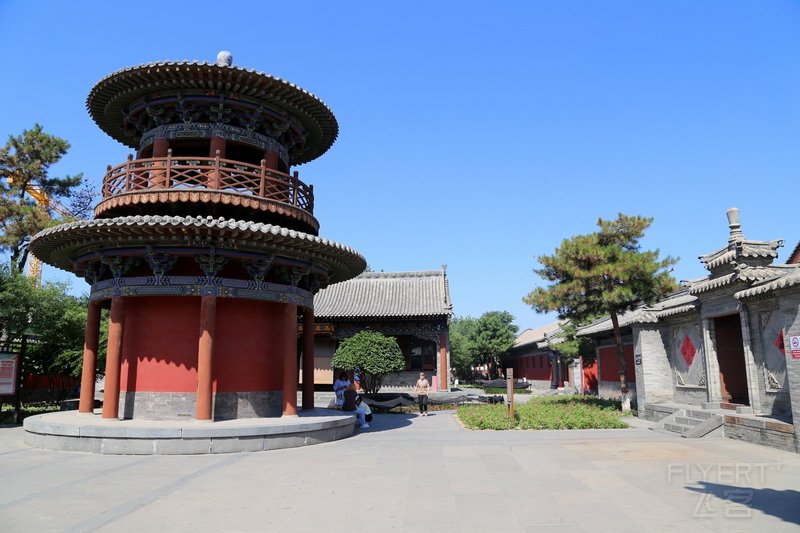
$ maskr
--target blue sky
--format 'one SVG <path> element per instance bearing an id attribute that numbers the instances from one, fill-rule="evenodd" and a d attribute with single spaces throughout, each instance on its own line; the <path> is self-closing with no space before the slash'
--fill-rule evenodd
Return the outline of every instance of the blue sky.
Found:
<path id="1" fill-rule="evenodd" d="M 0 80 L 0 139 L 38 123 L 73 145 L 55 173 L 83 173 L 98 184 L 107 166 L 123 162 L 128 150 L 102 133 L 85 112 L 85 98 L 96 81 L 118 69 L 157 60 L 213 60 L 219 50 L 231 50 L 236 64 L 285 78 L 319 96 L 331 107 L 340 124 L 339 140 L 318 160 L 297 168 L 303 180 L 314 185 L 321 235 L 359 249 L 376 271 L 434 269 L 447 263 L 455 314 L 477 316 L 488 310 L 510 310 L 521 329 L 549 322 L 554 317 L 535 313 L 520 300 L 541 281 L 533 272 L 537 256 L 551 253 L 564 237 L 594 231 L 597 217 L 612 218 L 619 212 L 656 218 L 643 244 L 681 259 L 674 271 L 679 280 L 705 275 L 697 257 L 725 245 L 727 236 L 726 208 L 740 207 L 744 234 L 750 239 L 787 239 L 779 260 L 783 261 L 800 239 L 800 200 L 795 198 L 800 156 L 800 3 L 787 1 L 691 1 L 361 2 L 69 2 L 0 0 L 3 68 Z M 84 281 L 46 269 L 48 279 L 70 279 L 75 292 L 87 291 Z"/>

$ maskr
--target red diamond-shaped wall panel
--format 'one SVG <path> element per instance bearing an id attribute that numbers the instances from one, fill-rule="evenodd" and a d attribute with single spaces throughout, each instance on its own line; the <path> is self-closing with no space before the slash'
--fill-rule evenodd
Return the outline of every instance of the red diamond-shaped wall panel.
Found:
<path id="1" fill-rule="evenodd" d="M 696 353 L 696 350 L 691 340 L 687 334 L 684 339 L 682 343 L 680 348 L 680 352 L 686 362 L 687 366 L 691 366 Z"/>
<path id="2" fill-rule="evenodd" d="M 778 335 L 775 341 L 775 346 L 779 349 L 781 353 L 785 355 L 784 339 L 783 330 L 781 330 Z"/>

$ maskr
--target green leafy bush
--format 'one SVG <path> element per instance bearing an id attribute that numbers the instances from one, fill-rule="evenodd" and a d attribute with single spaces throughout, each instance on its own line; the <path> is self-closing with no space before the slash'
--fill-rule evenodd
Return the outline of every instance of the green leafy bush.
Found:
<path id="1" fill-rule="evenodd" d="M 370 331 L 362 331 L 344 340 L 337 349 L 332 359 L 332 367 L 340 369 L 361 372 L 361 386 L 368 393 L 377 393 L 382 385 L 383 379 L 387 374 L 402 371 L 405 367 L 405 360 L 395 338 L 386 336 L 378 332 Z"/>

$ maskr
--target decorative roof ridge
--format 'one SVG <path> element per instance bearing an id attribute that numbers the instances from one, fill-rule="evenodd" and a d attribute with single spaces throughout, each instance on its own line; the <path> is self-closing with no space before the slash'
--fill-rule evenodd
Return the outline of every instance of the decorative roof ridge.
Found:
<path id="1" fill-rule="evenodd" d="M 315 94 L 289 81 L 262 71 L 234 65 L 221 65 L 204 61 L 193 60 L 191 61 L 185 59 L 181 61 L 159 61 L 140 64 L 119 69 L 105 76 L 95 83 L 92 90 L 109 79 L 124 73 L 149 68 L 195 66 L 206 67 L 217 70 L 233 70 L 265 77 L 277 82 L 282 83 L 307 95 L 316 100 L 327 109 L 332 112 L 325 102 Z"/>
<path id="2" fill-rule="evenodd" d="M 743 239 L 728 244 L 724 247 L 716 251 L 709 254 L 699 256 L 699 259 L 709 270 L 743 257 L 771 257 L 775 258 L 778 256 L 777 249 L 783 246 L 784 239 L 777 239 L 769 241 L 759 241 Z"/>
<path id="3" fill-rule="evenodd" d="M 355 278 L 353 280 L 362 279 L 386 279 L 409 278 L 441 277 L 447 275 L 441 270 L 423 270 L 419 271 L 382 272 L 364 272 Z"/>

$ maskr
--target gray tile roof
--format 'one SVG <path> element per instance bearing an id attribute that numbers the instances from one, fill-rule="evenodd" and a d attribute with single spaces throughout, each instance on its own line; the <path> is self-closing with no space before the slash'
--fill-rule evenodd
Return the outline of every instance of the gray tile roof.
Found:
<path id="1" fill-rule="evenodd" d="M 642 305 L 632 310 L 619 315 L 618 319 L 620 327 L 624 327 L 639 323 L 655 323 L 662 318 L 683 313 L 695 311 L 697 298 L 688 292 L 688 288 L 684 288 L 649 306 Z M 609 316 L 605 316 L 587 325 L 578 328 L 578 335 L 583 336 L 612 331 L 613 327 Z"/>
<path id="2" fill-rule="evenodd" d="M 790 265 L 796 268 L 786 270 L 786 274 L 781 276 L 776 279 L 772 279 L 747 289 L 737 292 L 734 296 L 738 299 L 756 296 L 780 289 L 791 287 L 800 284 L 800 265 Z"/>
<path id="3" fill-rule="evenodd" d="M 564 321 L 556 321 L 534 329 L 529 328 L 520 333 L 514 343 L 513 348 L 517 348 L 529 345 L 536 345 L 541 344 L 546 346 L 550 343 L 554 343 L 553 337 L 558 334 Z"/>
<path id="4" fill-rule="evenodd" d="M 377 318 L 448 317 L 452 315 L 452 304 L 450 298 L 446 269 L 439 270 L 407 272 L 367 272 L 350 280 L 330 285 L 316 294 L 314 302 L 316 319 L 357 318 L 371 317 Z"/>
<path id="5" fill-rule="evenodd" d="M 742 258 L 776 258 L 778 255 L 777 249 L 783 245 L 783 239 L 777 239 L 779 240 L 767 241 L 743 240 L 730 243 L 725 247 L 712 253 L 699 257 L 700 261 L 710 270 L 735 261 L 741 261 Z"/>

